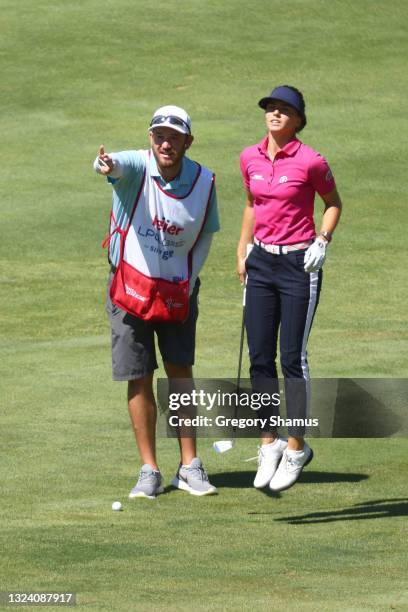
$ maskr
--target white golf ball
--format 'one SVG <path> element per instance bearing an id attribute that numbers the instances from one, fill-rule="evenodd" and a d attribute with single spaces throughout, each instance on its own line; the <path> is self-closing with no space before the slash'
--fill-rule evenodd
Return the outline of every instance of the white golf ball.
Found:
<path id="1" fill-rule="evenodd" d="M 120 511 L 122 509 L 122 505 L 120 501 L 114 501 L 112 504 L 112 510 L 116 511 Z"/>

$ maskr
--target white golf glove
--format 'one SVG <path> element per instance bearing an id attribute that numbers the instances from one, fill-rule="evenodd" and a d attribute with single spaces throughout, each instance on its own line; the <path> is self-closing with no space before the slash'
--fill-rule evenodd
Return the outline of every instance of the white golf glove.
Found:
<path id="1" fill-rule="evenodd" d="M 326 250 L 327 242 L 323 239 L 321 237 L 317 237 L 313 243 L 306 251 L 304 261 L 304 268 L 305 272 L 315 272 L 321 269 L 324 263 L 326 255 Z"/>

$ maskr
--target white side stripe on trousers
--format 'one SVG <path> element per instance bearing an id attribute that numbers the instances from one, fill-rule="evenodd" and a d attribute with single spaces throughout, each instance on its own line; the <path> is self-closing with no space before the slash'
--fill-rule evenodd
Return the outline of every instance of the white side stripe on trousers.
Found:
<path id="1" fill-rule="evenodd" d="M 305 326 L 303 338 L 302 342 L 301 363 L 303 374 L 303 378 L 307 381 L 306 390 L 306 395 L 307 399 L 306 406 L 306 418 L 308 418 L 310 414 L 310 376 L 307 358 L 307 351 L 306 349 L 314 314 L 316 309 L 318 290 L 319 272 L 312 272 L 310 275 L 310 285 L 309 302 Z"/>

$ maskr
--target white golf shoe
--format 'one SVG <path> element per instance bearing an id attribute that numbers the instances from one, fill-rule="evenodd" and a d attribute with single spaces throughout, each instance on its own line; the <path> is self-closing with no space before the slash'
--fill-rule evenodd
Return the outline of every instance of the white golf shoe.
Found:
<path id="1" fill-rule="evenodd" d="M 277 469 L 283 454 L 287 446 L 287 441 L 279 438 L 277 438 L 274 442 L 258 447 L 258 469 L 254 481 L 254 487 L 259 489 L 268 485 L 273 477 Z"/>
<path id="2" fill-rule="evenodd" d="M 285 450 L 278 468 L 274 476 L 269 483 L 269 488 L 275 492 L 287 489 L 294 485 L 298 479 L 303 469 L 313 458 L 313 450 L 305 443 L 304 447 L 302 452 Z"/>

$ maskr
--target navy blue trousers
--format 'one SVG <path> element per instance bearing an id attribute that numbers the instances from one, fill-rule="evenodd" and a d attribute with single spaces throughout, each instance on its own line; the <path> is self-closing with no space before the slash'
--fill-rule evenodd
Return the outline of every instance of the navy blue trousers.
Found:
<path id="1" fill-rule="evenodd" d="M 246 261 L 247 277 L 245 320 L 249 351 L 251 384 L 254 392 L 279 393 L 278 375 L 276 364 L 278 339 L 279 335 L 281 368 L 285 381 L 285 394 L 287 417 L 291 419 L 306 419 L 308 415 L 309 374 L 306 347 L 314 316 L 318 304 L 322 281 L 322 271 L 307 274 L 303 269 L 305 249 L 285 254 L 273 255 L 255 245 Z M 271 404 L 258 410 L 258 416 L 269 420 L 269 416 L 278 416 L 278 409 Z M 289 435 L 303 436 L 306 430 L 303 426 L 287 428 Z M 267 431 L 274 430 L 268 424 L 263 430 Z"/>

